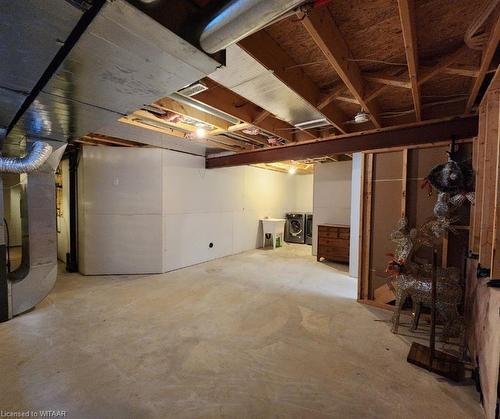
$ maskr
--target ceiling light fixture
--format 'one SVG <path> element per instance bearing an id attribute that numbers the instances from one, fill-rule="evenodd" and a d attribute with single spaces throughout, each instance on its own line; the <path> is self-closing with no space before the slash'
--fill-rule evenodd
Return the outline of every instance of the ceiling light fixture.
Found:
<path id="1" fill-rule="evenodd" d="M 197 128 L 195 132 L 195 134 L 197 138 L 201 139 L 206 137 L 207 131 L 203 128 Z"/>
<path id="2" fill-rule="evenodd" d="M 362 111 L 361 111 L 357 113 L 354 118 L 354 122 L 358 124 L 368 122 L 369 120 L 369 116 L 366 112 Z"/>
<path id="3" fill-rule="evenodd" d="M 291 175 L 292 175 L 296 174 L 297 170 L 298 169 L 294 166 L 290 166 L 288 169 L 288 173 Z"/>

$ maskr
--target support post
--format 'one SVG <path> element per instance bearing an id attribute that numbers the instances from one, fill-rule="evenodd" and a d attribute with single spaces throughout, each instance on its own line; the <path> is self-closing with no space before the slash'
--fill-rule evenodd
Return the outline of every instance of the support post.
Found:
<path id="1" fill-rule="evenodd" d="M 78 180 L 77 173 L 79 148 L 73 147 L 69 151 L 69 201 L 70 223 L 69 252 L 66 256 L 66 270 L 69 272 L 78 272 L 78 249 L 77 247 L 78 241 Z"/>

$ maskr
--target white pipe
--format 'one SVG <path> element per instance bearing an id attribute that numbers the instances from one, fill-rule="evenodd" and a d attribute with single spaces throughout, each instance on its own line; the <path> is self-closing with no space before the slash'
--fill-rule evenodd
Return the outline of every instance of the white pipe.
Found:
<path id="1" fill-rule="evenodd" d="M 203 30 L 200 37 L 200 44 L 204 51 L 211 54 L 226 48 L 265 26 L 290 10 L 300 5 L 305 0 L 232 0 L 219 12 L 210 20 Z"/>
<path id="2" fill-rule="evenodd" d="M 0 157 L 0 173 L 28 173 L 36 170 L 43 165 L 43 164 L 49 157 L 52 152 L 52 146 L 44 142 L 37 141 L 32 144 L 30 152 L 23 157 Z"/>

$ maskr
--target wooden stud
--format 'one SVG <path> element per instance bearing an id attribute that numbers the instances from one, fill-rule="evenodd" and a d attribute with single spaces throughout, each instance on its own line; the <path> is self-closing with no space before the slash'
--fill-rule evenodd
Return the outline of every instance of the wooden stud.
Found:
<path id="1" fill-rule="evenodd" d="M 473 81 L 469 98 L 466 107 L 466 113 L 470 112 L 474 104 L 487 72 L 490 66 L 498 46 L 500 38 L 500 15 L 499 13 L 491 30 L 490 35 L 483 53 L 479 73 L 476 79 Z"/>
<path id="2" fill-rule="evenodd" d="M 497 115 L 497 120 L 496 125 L 497 129 L 496 148 L 496 156 L 493 156 L 493 168 L 495 172 L 494 202 L 492 247 L 491 252 L 491 278 L 500 278 L 500 130 L 499 126 L 500 122 L 500 109 Z M 500 100 L 500 96 L 498 91 L 496 91 L 495 100 Z"/>
<path id="3" fill-rule="evenodd" d="M 366 156 L 364 193 L 363 198 L 363 221 L 362 225 L 363 233 L 363 246 L 361 255 L 362 259 L 361 286 L 362 294 L 360 299 L 371 299 L 372 297 L 369 286 L 370 282 L 370 263 L 371 241 L 371 221 L 372 203 L 373 181 L 373 161 L 374 157 L 372 153 Z"/>
<path id="4" fill-rule="evenodd" d="M 407 217 L 406 216 L 406 209 L 407 187 L 408 164 L 408 148 L 404 148 L 402 154 L 402 187 L 401 210 L 401 218 Z"/>
<path id="5" fill-rule="evenodd" d="M 399 11 L 405 48 L 405 50 L 412 93 L 415 111 L 415 116 L 417 121 L 421 121 L 421 107 L 419 86 L 418 79 L 418 59 L 415 16 L 415 7 L 414 0 L 398 0 Z"/>
<path id="6" fill-rule="evenodd" d="M 484 155 L 482 167 L 484 171 L 483 182 L 483 190 L 481 208 L 481 221 L 480 232 L 479 255 L 479 261 L 481 265 L 491 268 L 492 260 L 491 256 L 492 252 L 493 242 L 494 215 L 495 199 L 495 191 L 492 190 L 492 186 L 496 184 L 496 172 L 498 148 L 499 112 L 499 98 L 500 92 L 495 91 L 488 94 L 486 105 L 486 118 Z"/>
<path id="7" fill-rule="evenodd" d="M 364 99 L 365 94 L 364 83 L 359 66 L 354 62 L 346 60 L 353 57 L 340 31 L 334 21 L 328 9 L 317 8 L 312 10 L 306 14 L 299 16 L 303 25 L 306 29 L 331 65 L 345 84 L 351 93 L 358 101 L 363 108 L 369 113 L 371 120 L 377 129 L 382 126 L 378 117 L 379 110 L 377 105 L 374 101 L 368 102 Z"/>
<path id="8" fill-rule="evenodd" d="M 476 144 L 476 148 L 477 152 L 474 158 L 476 168 L 475 171 L 475 197 L 472 214 L 474 218 L 471 223 L 471 229 L 472 245 L 471 249 L 474 253 L 479 254 L 481 229 L 482 210 L 483 190 L 483 183 L 484 171 L 483 167 L 485 147 L 486 117 L 486 102 L 484 102 L 480 105 L 479 114 L 479 123 L 478 134 Z"/>

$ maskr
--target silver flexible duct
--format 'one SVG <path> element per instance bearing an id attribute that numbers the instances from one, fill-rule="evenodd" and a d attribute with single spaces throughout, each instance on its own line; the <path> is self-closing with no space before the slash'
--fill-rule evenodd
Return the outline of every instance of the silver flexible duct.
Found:
<path id="1" fill-rule="evenodd" d="M 200 37 L 200 44 L 204 51 L 208 53 L 214 53 L 226 48 L 231 45 L 262 28 L 282 15 L 304 2 L 304 0 L 232 0 L 216 15 L 210 20 L 203 30 Z"/>
<path id="2" fill-rule="evenodd" d="M 0 157 L 0 173 L 28 173 L 36 170 L 42 166 L 44 162 L 48 159 L 52 152 L 52 146 L 42 141 L 36 141 L 32 143 L 30 152 L 23 157 Z"/>

